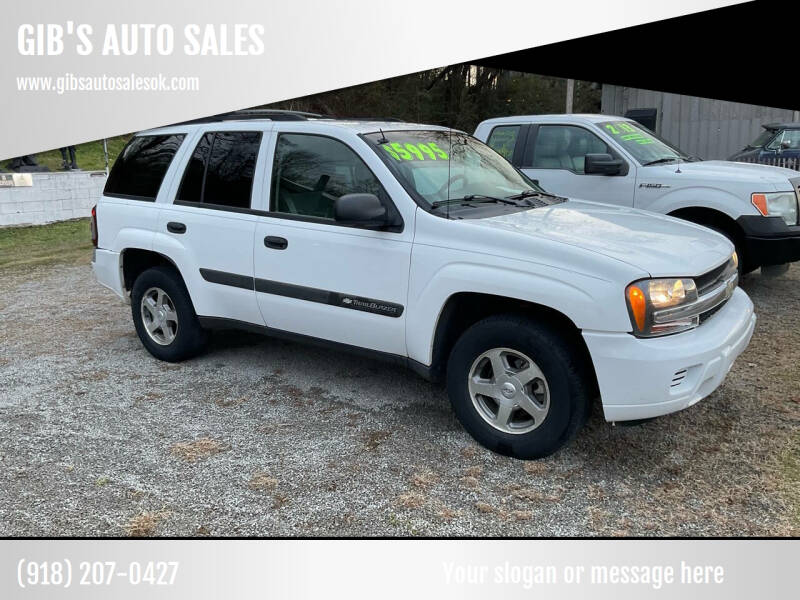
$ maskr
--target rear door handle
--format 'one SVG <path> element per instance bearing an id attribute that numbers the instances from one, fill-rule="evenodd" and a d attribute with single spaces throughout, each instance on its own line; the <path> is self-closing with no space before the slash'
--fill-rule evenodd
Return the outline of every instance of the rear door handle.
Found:
<path id="1" fill-rule="evenodd" d="M 185 224 L 177 222 L 167 222 L 167 230 L 172 233 L 181 234 L 185 233 L 187 228 Z"/>
<path id="2" fill-rule="evenodd" d="M 264 239 L 264 245 L 268 248 L 282 250 L 288 248 L 288 242 L 285 238 L 274 236 L 266 236 Z"/>

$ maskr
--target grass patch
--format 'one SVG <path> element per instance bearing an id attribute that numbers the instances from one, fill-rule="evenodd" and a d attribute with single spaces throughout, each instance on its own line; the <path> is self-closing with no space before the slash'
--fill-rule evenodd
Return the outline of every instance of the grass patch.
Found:
<path id="1" fill-rule="evenodd" d="M 105 170 L 105 163 L 102 140 L 76 145 L 76 162 L 81 169 L 86 171 Z M 39 164 L 48 168 L 52 171 L 62 170 L 62 159 L 59 149 L 54 149 L 36 154 L 36 159 Z M 113 165 L 114 161 L 130 138 L 132 134 L 127 134 L 107 139 L 109 159 L 109 168 Z M 8 170 L 7 166 L 10 160 L 0 161 L 0 168 Z"/>
<path id="2" fill-rule="evenodd" d="M 157 525 L 169 514 L 161 510 L 161 512 L 143 512 L 136 515 L 126 524 L 124 528 L 127 534 L 131 537 L 151 537 L 156 533 Z"/>
<path id="3" fill-rule="evenodd" d="M 32 266 L 56 262 L 85 263 L 90 262 L 92 243 L 91 245 L 89 218 L 73 220 L 38 226 L 0 228 L 0 268 L 19 266 Z"/>
<path id="4" fill-rule="evenodd" d="M 173 455 L 188 462 L 195 462 L 224 451 L 228 448 L 220 442 L 209 438 L 202 438 L 189 442 L 183 442 L 172 444 L 171 451 Z"/>
<path id="5" fill-rule="evenodd" d="M 250 480 L 248 486 L 249 484 L 250 489 L 257 490 L 272 490 L 277 486 L 278 480 L 269 476 L 266 473 L 260 472 L 254 474 Z"/>

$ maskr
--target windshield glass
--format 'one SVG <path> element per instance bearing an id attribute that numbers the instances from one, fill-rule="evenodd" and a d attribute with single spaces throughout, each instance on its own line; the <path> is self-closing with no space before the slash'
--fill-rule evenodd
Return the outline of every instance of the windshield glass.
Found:
<path id="1" fill-rule="evenodd" d="M 667 162 L 677 160 L 685 160 L 689 158 L 687 154 L 674 147 L 651 131 L 635 122 L 627 121 L 611 121 L 599 123 L 597 126 L 610 136 L 621 146 L 626 150 L 642 165 L 658 162 Z"/>
<path id="2" fill-rule="evenodd" d="M 410 130 L 368 134 L 363 136 L 370 141 L 377 152 L 384 153 L 395 166 L 406 183 L 429 204 L 471 196 L 487 196 L 504 198 L 526 192 L 537 192 L 541 191 L 499 154 L 481 142 L 463 133 L 438 130 Z"/>
<path id="3" fill-rule="evenodd" d="M 758 148 L 766 145 L 776 134 L 776 130 L 766 129 L 747 147 L 754 148 Z"/>

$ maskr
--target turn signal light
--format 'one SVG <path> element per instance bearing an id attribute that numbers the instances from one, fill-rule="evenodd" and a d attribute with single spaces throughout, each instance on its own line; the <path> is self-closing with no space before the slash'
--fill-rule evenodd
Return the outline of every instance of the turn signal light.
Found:
<path id="1" fill-rule="evenodd" d="M 646 317 L 646 300 L 645 295 L 641 289 L 634 285 L 628 286 L 628 298 L 630 307 L 639 330 L 642 331 L 645 329 Z"/>
<path id="2" fill-rule="evenodd" d="M 759 211 L 763 216 L 768 216 L 769 212 L 767 204 L 767 199 L 765 194 L 753 193 L 751 199 L 752 203 Z"/>

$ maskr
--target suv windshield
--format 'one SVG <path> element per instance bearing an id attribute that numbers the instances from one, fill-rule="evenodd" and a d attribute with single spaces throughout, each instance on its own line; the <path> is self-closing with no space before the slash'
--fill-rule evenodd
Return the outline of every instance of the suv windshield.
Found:
<path id="1" fill-rule="evenodd" d="M 411 130 L 407 131 L 391 131 L 368 134 L 363 136 L 372 143 L 376 152 L 384 153 L 396 167 L 404 181 L 429 205 L 467 197 L 502 198 L 523 194 L 542 193 L 541 189 L 537 187 L 499 154 L 481 142 L 464 133 L 441 130 Z"/>
<path id="2" fill-rule="evenodd" d="M 663 163 L 678 161 L 691 160 L 687 154 L 674 147 L 651 131 L 634 122 L 628 121 L 609 121 L 596 124 L 599 128 L 609 135 L 621 146 L 626 150 L 642 165 Z"/>

